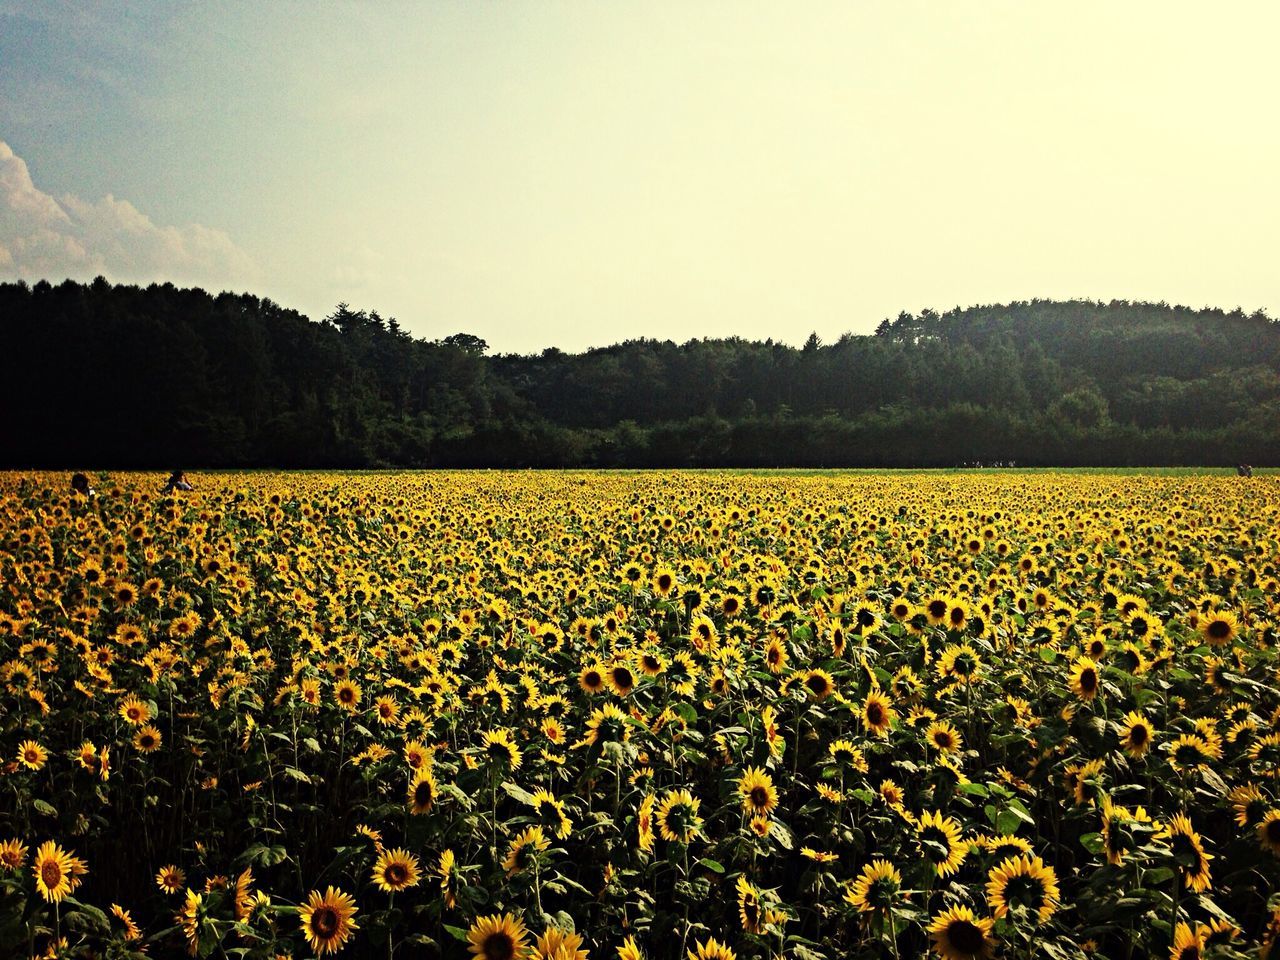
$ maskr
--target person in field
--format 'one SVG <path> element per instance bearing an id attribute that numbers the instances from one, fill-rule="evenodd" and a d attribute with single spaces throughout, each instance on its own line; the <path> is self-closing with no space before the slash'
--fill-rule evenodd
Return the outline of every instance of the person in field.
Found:
<path id="1" fill-rule="evenodd" d="M 192 484 L 187 479 L 184 471 L 180 469 L 175 469 L 169 477 L 164 487 L 162 492 L 166 494 L 176 491 L 189 491 L 193 489 Z"/>

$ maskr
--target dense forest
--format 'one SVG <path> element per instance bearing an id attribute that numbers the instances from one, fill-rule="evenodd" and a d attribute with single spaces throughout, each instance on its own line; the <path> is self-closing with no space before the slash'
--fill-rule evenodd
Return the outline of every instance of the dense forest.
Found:
<path id="1" fill-rule="evenodd" d="M 739 339 L 673 341 L 635 340 L 574 355 L 550 348 L 537 355 L 491 355 L 483 339 L 463 333 L 432 340 L 414 338 L 393 319 L 342 304 L 320 322 L 260 297 L 163 286 L 113 285 L 100 278 L 89 284 L 0 283 L 0 337 L 4 358 L 2 465 L 68 468 L 486 466 L 949 466 L 973 461 L 1044 465 L 1280 464 L 1280 324 L 1263 314 L 1131 302 L 1035 301 L 897 316 L 866 336 L 846 335 L 828 345 L 811 335 L 803 347 Z"/>

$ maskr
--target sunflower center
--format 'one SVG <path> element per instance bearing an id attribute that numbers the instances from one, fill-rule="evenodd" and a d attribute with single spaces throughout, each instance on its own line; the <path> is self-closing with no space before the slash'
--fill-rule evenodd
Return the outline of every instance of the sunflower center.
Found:
<path id="1" fill-rule="evenodd" d="M 388 883 L 394 886 L 400 885 L 406 882 L 408 878 L 408 872 L 404 865 L 399 863 L 394 863 L 387 866 L 384 876 Z"/>
<path id="2" fill-rule="evenodd" d="M 340 919 L 336 910 L 329 906 L 321 906 L 314 911 L 311 918 L 311 928 L 320 938 L 325 939 L 331 938 L 338 932 L 340 925 Z"/>
<path id="3" fill-rule="evenodd" d="M 967 920 L 953 920 L 946 929 L 947 939 L 959 953 L 977 955 L 983 950 L 985 943 L 985 938 L 982 928 Z"/>
<path id="4" fill-rule="evenodd" d="M 1230 626 L 1225 620 L 1214 620 L 1209 625 L 1207 631 L 1208 635 L 1216 639 L 1226 639 L 1230 634 Z"/>
<path id="5" fill-rule="evenodd" d="M 870 725 L 874 726 L 878 726 L 882 724 L 884 719 L 884 714 L 883 707 L 877 703 L 873 703 L 867 706 L 867 719 Z"/>
<path id="6" fill-rule="evenodd" d="M 47 889 L 53 890 L 57 888 L 61 882 L 63 874 L 61 867 L 55 860 L 46 860 L 41 867 L 40 873 L 42 881 Z"/>
<path id="7" fill-rule="evenodd" d="M 513 960 L 515 953 L 515 943 L 509 934 L 500 931 L 492 933 L 486 937 L 482 944 L 482 950 L 485 960 Z"/>
<path id="8" fill-rule="evenodd" d="M 750 793 L 750 798 L 752 805 L 758 808 L 762 808 L 766 806 L 768 802 L 768 791 L 762 786 L 754 786 Z"/>
<path id="9" fill-rule="evenodd" d="M 1139 724 L 1134 726 L 1131 731 L 1129 737 L 1129 742 L 1135 746 L 1139 746 L 1145 743 L 1148 738 L 1148 729 L 1143 725 Z"/>

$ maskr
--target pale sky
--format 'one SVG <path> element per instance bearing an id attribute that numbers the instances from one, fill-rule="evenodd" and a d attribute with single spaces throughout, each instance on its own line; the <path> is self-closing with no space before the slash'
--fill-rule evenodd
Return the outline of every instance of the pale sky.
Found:
<path id="1" fill-rule="evenodd" d="M 899 311 L 1034 298 L 1142 299 L 1280 312 L 1280 72 L 1276 68 L 1280 3 L 1180 2 L 755 2 L 147 3 L 0 1 L 0 278 L 159 280 L 254 292 L 321 318 L 341 300 L 395 317 L 417 336 L 476 333 L 500 351 L 575 350 L 641 336 L 676 339 L 735 335 L 791 341 L 867 332 Z"/>

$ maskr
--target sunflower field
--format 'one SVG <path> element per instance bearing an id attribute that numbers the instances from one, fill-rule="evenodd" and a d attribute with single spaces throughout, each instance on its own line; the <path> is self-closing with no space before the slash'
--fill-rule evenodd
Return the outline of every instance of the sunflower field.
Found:
<path id="1" fill-rule="evenodd" d="M 191 492 L 164 496 L 154 475 L 99 476 L 92 498 L 70 493 L 65 474 L 0 473 L 0 957 L 477 957 L 486 960 L 834 960 L 846 958 L 1271 958 L 1280 928 L 1280 487 L 1272 477 L 1067 474 L 458 473 L 205 475 Z"/>

